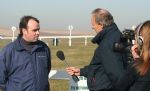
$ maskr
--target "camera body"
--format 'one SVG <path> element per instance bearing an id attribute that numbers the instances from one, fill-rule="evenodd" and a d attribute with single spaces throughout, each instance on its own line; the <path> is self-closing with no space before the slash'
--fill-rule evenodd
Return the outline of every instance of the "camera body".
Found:
<path id="1" fill-rule="evenodd" d="M 128 29 L 124 29 L 126 30 L 122 31 L 123 36 L 120 41 L 119 43 L 114 43 L 114 48 L 113 48 L 115 52 L 127 53 L 126 54 L 128 62 L 129 61 L 133 60 L 133 58 L 131 52 L 131 48 L 133 44 L 133 40 L 135 40 L 135 35 L 134 30 Z"/>

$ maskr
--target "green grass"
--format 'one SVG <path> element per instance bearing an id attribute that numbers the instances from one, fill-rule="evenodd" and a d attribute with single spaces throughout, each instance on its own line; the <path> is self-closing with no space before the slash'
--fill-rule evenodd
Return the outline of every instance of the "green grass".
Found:
<path id="1" fill-rule="evenodd" d="M 56 53 L 58 50 L 62 50 L 64 52 L 66 60 L 69 64 L 70 66 L 81 67 L 85 66 L 86 65 L 90 63 L 88 62 L 90 62 L 93 55 L 93 53 L 96 47 L 96 45 L 93 45 L 90 40 L 92 39 L 88 39 L 88 43 L 86 47 L 84 44 L 84 39 L 73 39 L 72 42 L 72 46 L 68 46 L 68 40 L 66 39 L 61 39 L 60 41 L 59 39 L 59 43 L 58 46 L 53 46 L 52 44 L 52 40 L 43 40 L 47 42 L 51 50 L 52 62 L 52 69 L 65 69 L 66 67 L 66 65 L 56 57 Z"/>
<path id="2" fill-rule="evenodd" d="M 90 40 L 92 39 L 88 39 L 87 46 L 84 45 L 84 39 L 82 38 L 80 39 L 72 39 L 72 46 L 68 46 L 68 39 L 59 39 L 59 41 L 58 46 L 53 46 L 52 39 L 44 39 L 43 41 L 49 46 L 51 50 L 51 54 L 52 60 L 51 59 L 52 65 L 52 69 L 58 70 L 63 69 L 65 70 L 66 66 L 64 63 L 65 62 L 60 61 L 56 56 L 56 52 L 59 50 L 62 50 L 64 52 L 66 59 L 70 66 L 79 67 L 84 67 L 84 66 L 89 64 L 92 58 L 94 50 L 95 50 L 96 46 L 97 45 L 93 45 Z M 50 81 L 51 91 L 69 91 L 69 86 L 68 82 L 70 81 L 66 80 L 53 80 L 51 79 Z M 12 40 L 0 40 L 0 48 L 4 47 L 7 44 Z"/>
<path id="3" fill-rule="evenodd" d="M 11 40 L 5 40 L 7 39 L 4 40 L 0 39 L 0 48 L 2 48 L 7 45 L 7 44 L 11 42 Z"/>
<path id="4" fill-rule="evenodd" d="M 69 81 L 67 80 L 55 80 L 51 79 L 53 80 L 49 80 L 50 84 L 50 91 L 69 91 Z"/>

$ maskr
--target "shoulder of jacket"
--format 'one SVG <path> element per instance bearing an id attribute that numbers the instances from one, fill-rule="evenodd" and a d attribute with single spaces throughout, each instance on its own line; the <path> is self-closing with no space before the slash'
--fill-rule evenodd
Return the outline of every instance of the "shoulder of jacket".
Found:
<path id="1" fill-rule="evenodd" d="M 14 49 L 14 43 L 12 42 L 8 44 L 2 49 L 2 51 L 1 52 L 8 55 L 9 54 L 11 54 Z"/>
<path id="2" fill-rule="evenodd" d="M 49 48 L 45 42 L 38 40 L 38 45 L 39 45 L 45 48 Z"/>
<path id="3" fill-rule="evenodd" d="M 42 41 L 38 40 L 38 44 L 41 45 L 47 46 L 46 45 L 46 43 Z"/>
<path id="4" fill-rule="evenodd" d="M 4 47 L 4 49 L 11 50 L 13 49 L 15 45 L 14 42 L 12 42 L 8 44 Z"/>

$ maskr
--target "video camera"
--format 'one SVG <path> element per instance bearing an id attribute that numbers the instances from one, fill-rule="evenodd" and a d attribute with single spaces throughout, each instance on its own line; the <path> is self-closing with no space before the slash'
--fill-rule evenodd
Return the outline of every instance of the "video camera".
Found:
<path id="1" fill-rule="evenodd" d="M 134 30 L 128 29 L 124 29 L 126 30 L 122 31 L 123 36 L 120 41 L 119 43 L 114 43 L 114 48 L 113 48 L 115 52 L 120 52 L 128 54 L 127 55 L 127 60 L 129 61 L 133 59 L 132 56 L 131 52 L 131 48 L 133 44 L 133 40 L 135 40 L 135 35 Z"/>

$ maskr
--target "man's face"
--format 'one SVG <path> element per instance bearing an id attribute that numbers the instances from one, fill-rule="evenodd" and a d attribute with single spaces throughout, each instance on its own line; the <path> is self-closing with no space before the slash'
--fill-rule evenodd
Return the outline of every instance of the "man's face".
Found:
<path id="1" fill-rule="evenodd" d="M 103 28 L 104 27 L 100 24 L 97 24 L 95 18 L 95 17 L 96 16 L 92 15 L 91 20 L 92 29 L 95 30 L 96 33 L 100 32 Z"/>
<path id="2" fill-rule="evenodd" d="M 32 19 L 31 18 L 28 22 L 27 29 L 23 29 L 23 38 L 28 42 L 36 42 L 38 40 L 39 34 L 39 30 L 40 28 L 39 23 Z"/>

